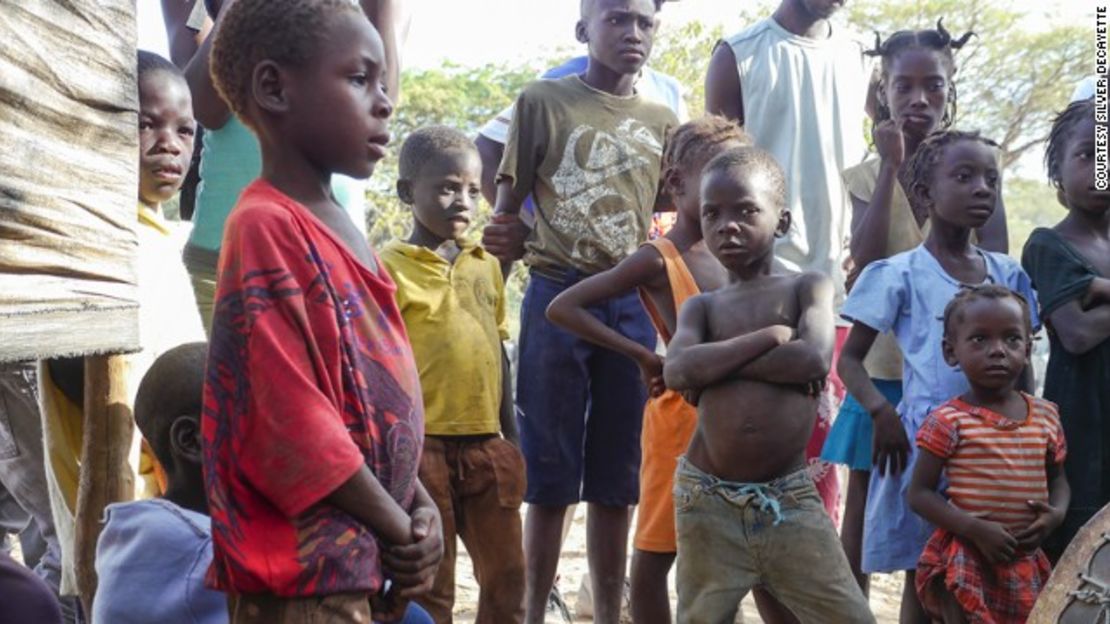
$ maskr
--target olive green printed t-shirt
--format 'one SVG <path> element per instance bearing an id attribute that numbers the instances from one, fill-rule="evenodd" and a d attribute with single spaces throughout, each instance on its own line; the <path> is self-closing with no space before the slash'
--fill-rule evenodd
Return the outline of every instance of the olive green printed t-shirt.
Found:
<path id="1" fill-rule="evenodd" d="M 536 224 L 525 245 L 524 263 L 534 267 L 572 268 L 589 275 L 612 268 L 646 240 L 660 179 L 661 159 L 666 135 L 678 122 L 672 110 L 636 95 L 620 97 L 589 87 L 576 74 L 562 79 L 532 82 L 519 97 L 499 173 L 499 181 L 511 179 L 514 196 L 521 201 L 531 193 L 536 203 Z"/>

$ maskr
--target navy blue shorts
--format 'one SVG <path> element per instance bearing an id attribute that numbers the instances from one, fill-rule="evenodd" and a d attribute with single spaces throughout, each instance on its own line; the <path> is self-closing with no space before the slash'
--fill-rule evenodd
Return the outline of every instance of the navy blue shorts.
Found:
<path id="1" fill-rule="evenodd" d="M 532 272 L 522 304 L 517 392 L 518 421 L 523 455 L 526 461 L 527 488 L 524 500 L 531 504 L 561 506 L 583 501 L 614 506 L 630 506 L 638 502 L 643 410 L 647 396 L 637 365 L 629 358 L 576 337 L 548 322 L 544 312 L 555 296 L 586 276 L 566 270 L 561 281 Z M 657 334 L 635 291 L 589 308 L 589 312 L 620 333 L 654 351 Z"/>

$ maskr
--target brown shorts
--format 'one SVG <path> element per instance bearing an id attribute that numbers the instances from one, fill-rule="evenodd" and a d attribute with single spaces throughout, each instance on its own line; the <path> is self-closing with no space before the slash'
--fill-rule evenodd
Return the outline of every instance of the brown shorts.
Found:
<path id="1" fill-rule="evenodd" d="M 479 585 L 478 611 L 474 620 L 475 624 L 497 624 L 519 622 L 523 619 L 525 572 L 520 511 L 525 485 L 523 458 L 515 446 L 498 436 L 426 436 L 419 474 L 420 479 L 441 512 L 444 537 L 444 555 L 437 572 L 434 588 L 419 601 L 438 624 L 452 622 L 456 583 L 457 536 L 461 538 L 469 553 Z"/>

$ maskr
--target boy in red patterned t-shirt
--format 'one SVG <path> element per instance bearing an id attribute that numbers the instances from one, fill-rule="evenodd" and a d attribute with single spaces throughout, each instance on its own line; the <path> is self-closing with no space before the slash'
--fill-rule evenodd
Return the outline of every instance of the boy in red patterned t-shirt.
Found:
<path id="1" fill-rule="evenodd" d="M 211 55 L 213 79 L 221 95 L 260 139 L 263 176 L 244 191 L 225 228 L 204 394 L 203 432 L 205 478 L 212 519 L 214 559 L 208 584 L 228 593 L 232 622 L 365 622 L 372 618 L 398 617 L 407 599 L 430 588 L 442 550 L 440 520 L 434 503 L 416 478 L 424 426 L 417 367 L 393 296 L 395 287 L 368 244 L 329 192 L 332 172 L 365 179 L 384 155 L 391 102 L 382 90 L 383 48 L 379 35 L 356 4 L 341 0 L 237 0 L 220 15 Z"/>

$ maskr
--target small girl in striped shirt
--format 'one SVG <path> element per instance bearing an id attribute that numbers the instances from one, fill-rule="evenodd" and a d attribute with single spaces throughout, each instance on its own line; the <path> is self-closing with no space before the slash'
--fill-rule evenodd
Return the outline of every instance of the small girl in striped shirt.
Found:
<path id="1" fill-rule="evenodd" d="M 907 496 L 913 510 L 937 527 L 920 557 L 915 584 L 924 609 L 942 622 L 1024 623 L 1049 575 L 1050 565 L 1039 545 L 1062 522 L 1071 493 L 1062 468 L 1067 447 L 1055 404 L 1017 390 L 1019 379 L 1029 360 L 1032 333 L 1029 305 L 1022 296 L 998 284 L 970 287 L 956 294 L 944 311 L 943 355 L 948 365 L 961 368 L 971 389 L 931 412 L 916 436 L 919 454 Z M 944 497 L 937 491 L 943 470 L 948 485 Z"/>

